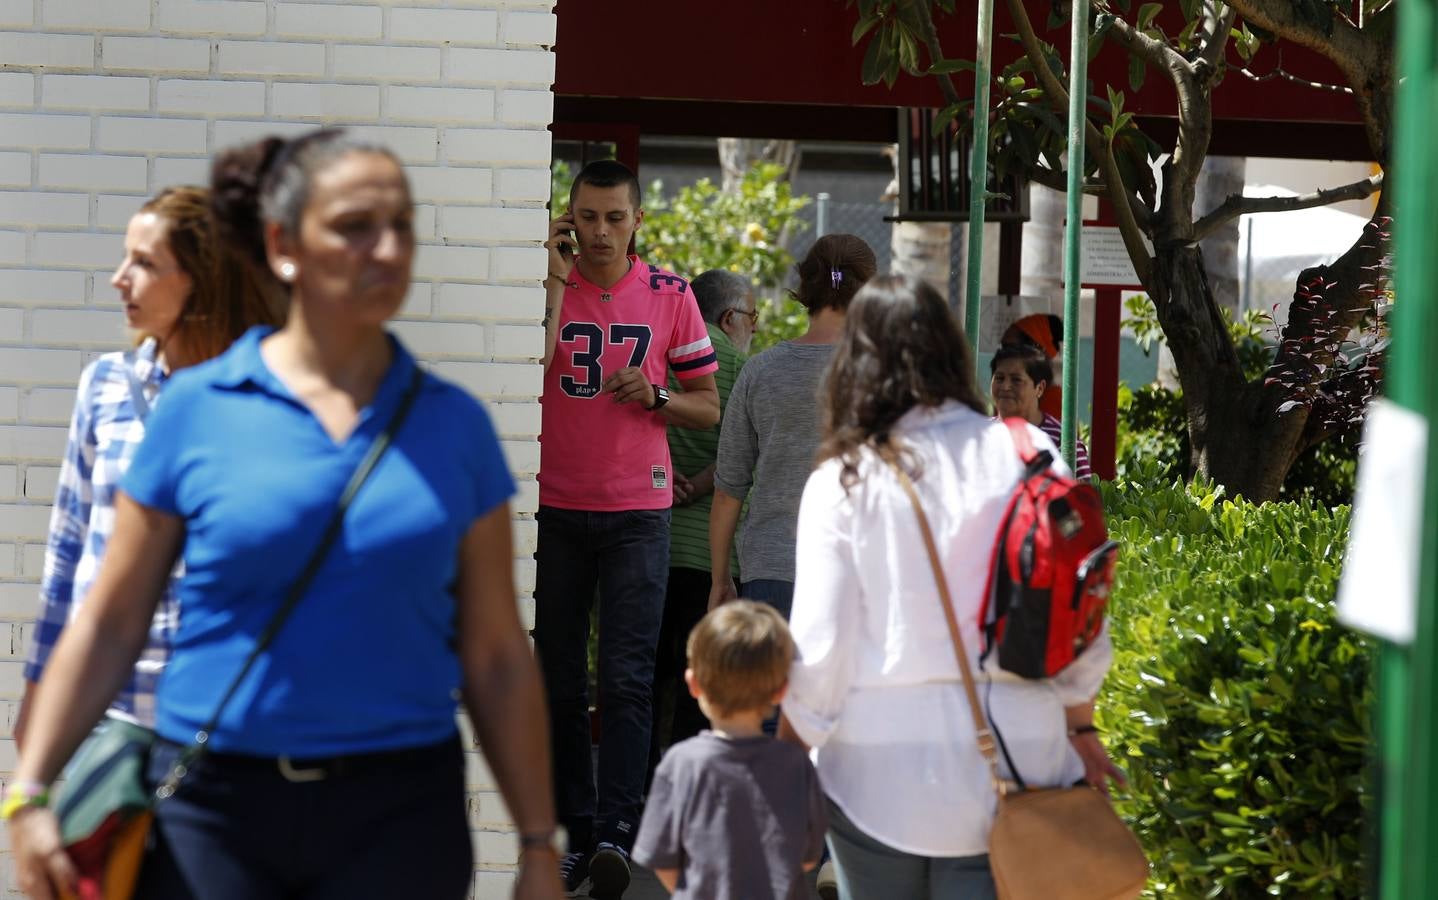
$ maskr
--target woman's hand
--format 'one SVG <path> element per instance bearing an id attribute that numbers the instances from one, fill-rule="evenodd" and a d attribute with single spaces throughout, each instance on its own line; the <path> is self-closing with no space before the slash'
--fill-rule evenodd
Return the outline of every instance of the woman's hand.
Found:
<path id="1" fill-rule="evenodd" d="M 56 900 L 59 896 L 55 886 L 62 886 L 72 896 L 77 890 L 77 873 L 61 842 L 58 819 L 51 810 L 39 807 L 27 807 L 19 810 L 9 820 L 9 839 L 19 886 L 26 895 L 34 900 Z"/>
<path id="2" fill-rule="evenodd" d="M 522 855 L 519 876 L 516 882 L 513 897 L 517 900 L 561 900 L 566 896 L 558 876 L 558 860 L 553 850 L 536 848 L 527 851 Z"/>
<path id="3" fill-rule="evenodd" d="M 1109 779 L 1121 787 L 1127 786 L 1127 776 L 1114 764 L 1100 740 L 1097 732 L 1090 731 L 1069 736 L 1071 743 L 1083 762 L 1085 771 L 1084 778 L 1091 785 L 1107 795 Z"/>

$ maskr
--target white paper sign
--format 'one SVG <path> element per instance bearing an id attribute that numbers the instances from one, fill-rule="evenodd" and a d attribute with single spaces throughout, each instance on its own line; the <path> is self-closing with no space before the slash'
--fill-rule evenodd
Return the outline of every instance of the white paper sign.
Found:
<path id="1" fill-rule="evenodd" d="M 1118 227 L 1085 225 L 1082 229 L 1080 284 L 1087 286 L 1103 285 L 1143 289 Z"/>
<path id="2" fill-rule="evenodd" d="M 1032 314 L 1050 314 L 1055 312 L 1053 301 L 1049 297 L 1024 295 L 985 295 L 981 299 L 978 351 L 990 353 L 997 349 L 1005 331 L 1019 319 Z"/>
<path id="3" fill-rule="evenodd" d="M 1428 427 L 1426 417 L 1381 399 L 1372 401 L 1365 425 L 1347 553 L 1338 593 L 1338 617 L 1343 623 L 1396 643 L 1411 643 L 1415 633 Z"/>

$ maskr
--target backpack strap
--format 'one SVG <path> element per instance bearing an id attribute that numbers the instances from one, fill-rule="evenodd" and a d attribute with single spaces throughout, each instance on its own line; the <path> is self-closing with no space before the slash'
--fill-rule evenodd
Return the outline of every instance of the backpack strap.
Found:
<path id="1" fill-rule="evenodd" d="M 1053 464 L 1054 456 L 1047 450 L 1039 451 L 1034 445 L 1030 432 L 1030 424 L 1023 418 L 1012 417 L 1002 420 L 1008 430 L 1020 457 L 1025 466 L 1025 478 L 1033 477 L 1047 469 Z"/>
<path id="2" fill-rule="evenodd" d="M 1003 419 L 1003 423 L 1008 429 L 1020 457 L 1025 464 L 1031 464 L 1038 455 L 1029 432 L 1029 422 L 1016 416 Z"/>

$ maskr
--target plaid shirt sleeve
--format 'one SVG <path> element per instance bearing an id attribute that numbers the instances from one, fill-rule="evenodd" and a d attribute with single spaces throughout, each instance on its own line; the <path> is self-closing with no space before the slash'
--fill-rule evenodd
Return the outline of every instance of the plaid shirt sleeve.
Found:
<path id="1" fill-rule="evenodd" d="M 87 368 L 81 377 L 49 527 L 40 592 L 40 608 L 35 624 L 33 642 L 23 671 L 27 681 L 37 682 L 68 618 L 74 591 L 75 572 L 85 548 L 89 527 L 92 499 L 92 477 L 96 448 L 91 422 L 94 366 Z"/>

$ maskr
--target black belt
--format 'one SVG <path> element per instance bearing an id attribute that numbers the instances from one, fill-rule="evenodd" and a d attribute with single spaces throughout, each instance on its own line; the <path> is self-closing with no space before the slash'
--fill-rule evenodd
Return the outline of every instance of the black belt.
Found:
<path id="1" fill-rule="evenodd" d="M 322 781 L 333 778 L 353 777 L 369 773 L 431 767 L 460 756 L 457 738 L 449 738 L 436 744 L 364 753 L 323 757 L 295 757 L 287 755 L 268 757 L 220 752 L 206 752 L 200 765 L 212 765 L 221 769 L 263 772 L 276 772 L 287 781 L 298 783 Z M 161 739 L 165 745 L 182 748 L 177 742 Z"/>

